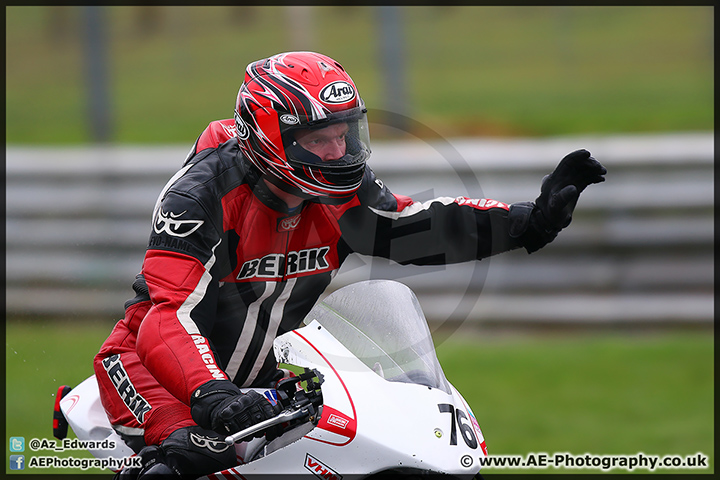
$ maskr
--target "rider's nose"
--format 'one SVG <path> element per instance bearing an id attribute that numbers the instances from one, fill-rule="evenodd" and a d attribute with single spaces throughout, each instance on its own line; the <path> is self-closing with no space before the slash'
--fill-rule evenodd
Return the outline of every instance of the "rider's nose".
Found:
<path id="1" fill-rule="evenodd" d="M 325 161 L 331 161 L 340 159 L 341 157 L 345 155 L 345 145 L 344 141 L 338 141 L 336 142 L 331 142 L 323 153 L 322 160 Z"/>

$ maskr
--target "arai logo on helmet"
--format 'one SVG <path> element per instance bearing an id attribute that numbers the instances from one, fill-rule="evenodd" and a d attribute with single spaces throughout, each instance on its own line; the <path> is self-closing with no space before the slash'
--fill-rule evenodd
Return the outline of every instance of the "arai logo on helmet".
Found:
<path id="1" fill-rule="evenodd" d="M 249 129 L 247 125 L 241 117 L 239 113 L 236 110 L 234 117 L 236 126 L 237 136 L 240 140 L 245 140 L 249 138 Z"/>
<path id="2" fill-rule="evenodd" d="M 280 120 L 284 123 L 288 125 L 295 125 L 299 123 L 300 121 L 297 117 L 291 114 L 283 114 L 280 118 Z"/>
<path id="3" fill-rule="evenodd" d="M 353 86 L 347 82 L 343 81 L 335 81 L 325 86 L 320 92 L 319 97 L 322 102 L 330 104 L 340 104 L 345 103 L 351 100 L 355 97 L 355 90 Z"/>

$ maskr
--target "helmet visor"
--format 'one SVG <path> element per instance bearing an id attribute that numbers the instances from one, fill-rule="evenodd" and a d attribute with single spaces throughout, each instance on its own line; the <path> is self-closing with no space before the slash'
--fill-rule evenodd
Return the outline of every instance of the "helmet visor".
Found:
<path id="1" fill-rule="evenodd" d="M 316 122 L 286 131 L 286 156 L 291 165 L 328 168 L 347 166 L 366 161 L 370 154 L 369 130 L 365 108 L 357 108 L 333 114 L 321 122 Z"/>
<path id="2" fill-rule="evenodd" d="M 287 162 L 291 169 L 285 172 L 285 177 L 302 191 L 311 195 L 336 197 L 348 195 L 355 191 L 360 185 L 364 176 L 365 164 L 370 155 L 369 138 L 369 130 L 365 108 L 357 108 L 333 114 L 321 122 L 316 122 L 311 125 L 305 124 L 286 132 L 284 136 L 285 151 Z"/>

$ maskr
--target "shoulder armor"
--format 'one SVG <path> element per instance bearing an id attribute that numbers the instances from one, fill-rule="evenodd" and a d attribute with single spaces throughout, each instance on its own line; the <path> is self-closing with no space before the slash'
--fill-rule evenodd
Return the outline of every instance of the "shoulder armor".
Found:
<path id="1" fill-rule="evenodd" d="M 216 148 L 227 141 L 231 138 L 236 136 L 236 129 L 234 119 L 226 119 L 211 122 L 200 136 L 197 142 L 196 153 L 208 148 Z"/>

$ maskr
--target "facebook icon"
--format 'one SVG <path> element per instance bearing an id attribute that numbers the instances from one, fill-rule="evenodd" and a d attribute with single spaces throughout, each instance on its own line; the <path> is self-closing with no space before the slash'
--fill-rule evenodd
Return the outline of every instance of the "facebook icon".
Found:
<path id="1" fill-rule="evenodd" d="M 10 459 L 10 466 L 9 464 L 11 470 L 23 470 L 25 466 L 25 460 L 24 455 L 11 455 L 9 461 Z"/>

